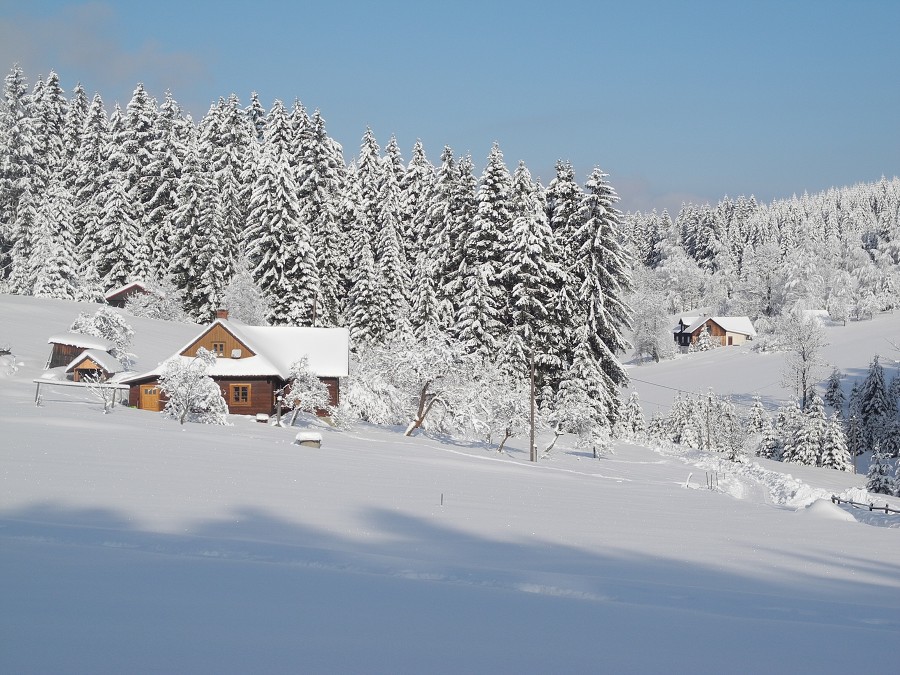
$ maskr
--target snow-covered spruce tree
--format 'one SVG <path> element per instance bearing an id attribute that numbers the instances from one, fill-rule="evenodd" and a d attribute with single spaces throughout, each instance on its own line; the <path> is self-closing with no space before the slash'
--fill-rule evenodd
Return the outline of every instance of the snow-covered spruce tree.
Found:
<path id="1" fill-rule="evenodd" d="M 309 228 L 301 219 L 296 184 L 287 156 L 273 152 L 271 141 L 262 149 L 258 174 L 251 194 L 249 223 L 244 235 L 247 257 L 255 280 L 266 295 L 271 307 L 268 322 L 277 325 L 311 325 L 313 308 L 320 291 L 319 282 Z"/>
<path id="2" fill-rule="evenodd" d="M 893 478 L 894 484 L 894 496 L 900 497 L 900 459 L 898 459 L 895 464 L 895 469 Z"/>
<path id="3" fill-rule="evenodd" d="M 103 338 L 112 342 L 114 346 L 109 352 L 128 370 L 133 365 L 134 355 L 129 352 L 134 335 L 134 331 L 124 318 L 113 309 L 102 305 L 93 315 L 85 312 L 80 313 L 70 327 L 71 332 Z"/>
<path id="4" fill-rule="evenodd" d="M 229 280 L 223 292 L 223 298 L 224 306 L 228 309 L 230 317 L 249 325 L 267 325 L 266 318 L 269 311 L 269 307 L 265 297 L 249 271 L 246 258 L 240 257 L 236 260 L 234 274 Z"/>
<path id="5" fill-rule="evenodd" d="M 201 347 L 194 358 L 178 356 L 173 357 L 163 363 L 159 381 L 160 390 L 167 396 L 167 401 L 164 410 L 165 416 L 178 420 L 181 425 L 186 421 L 222 425 L 227 424 L 228 409 L 219 386 L 208 374 L 209 369 L 215 364 L 216 355 Z"/>
<path id="6" fill-rule="evenodd" d="M 22 216 L 19 205 L 24 194 L 31 194 L 34 170 L 35 137 L 26 77 L 17 63 L 5 78 L 4 99 L 0 109 L 0 279 L 8 279 L 15 263 L 22 269 L 28 268 L 28 260 L 23 261 L 13 256 L 14 244 L 20 243 Z M 32 214 L 37 210 L 32 202 L 29 207 Z M 22 292 L 12 288 L 13 292 Z"/>
<path id="7" fill-rule="evenodd" d="M 793 448 L 796 432 L 802 423 L 802 412 L 795 398 L 791 398 L 789 402 L 778 409 L 775 420 L 774 427 L 778 442 L 776 458 L 780 460 L 793 456 L 794 451 Z"/>
<path id="8" fill-rule="evenodd" d="M 169 265 L 169 273 L 183 294 L 186 307 L 192 318 L 200 322 L 209 321 L 222 303 L 221 295 L 229 265 L 223 257 L 223 238 L 215 212 L 216 189 L 211 177 L 202 165 L 197 144 L 193 141 L 188 147 L 176 196 L 176 208 L 173 218 L 176 228 L 175 238 L 171 243 L 172 255 Z"/>
<path id="9" fill-rule="evenodd" d="M 293 410 L 289 426 L 293 426 L 298 416 L 301 412 L 313 414 L 329 409 L 329 393 L 327 387 L 310 369 L 308 357 L 306 356 L 291 365 L 288 385 L 283 394 L 283 402 L 286 407 Z"/>
<path id="10" fill-rule="evenodd" d="M 829 377 L 823 400 L 839 417 L 843 417 L 844 404 L 845 400 L 841 384 L 843 375 L 836 367 Z"/>
<path id="11" fill-rule="evenodd" d="M 74 201 L 73 222 L 73 235 L 77 244 L 78 260 L 82 279 L 88 276 L 99 280 L 98 261 L 93 254 L 99 237 L 100 229 L 101 208 L 104 201 L 104 185 L 97 175 L 98 167 L 103 166 L 106 150 L 109 140 L 108 118 L 100 95 L 95 95 L 89 107 L 81 132 L 77 152 L 72 162 L 74 175 L 73 196 Z"/>
<path id="12" fill-rule="evenodd" d="M 344 304 L 344 291 L 341 286 L 341 280 L 349 264 L 347 247 L 348 243 L 340 226 L 339 201 L 346 179 L 342 157 L 326 134 L 325 121 L 317 109 L 310 120 L 308 133 L 303 136 L 301 147 L 302 154 L 298 167 L 298 185 L 300 200 L 300 221 L 309 229 L 321 286 L 316 312 L 318 325 L 335 325 Z"/>
<path id="13" fill-rule="evenodd" d="M 380 288 L 380 279 L 376 272 L 374 258 L 366 232 L 360 232 L 357 241 L 359 247 L 353 256 L 356 264 L 352 274 L 346 309 L 346 321 L 350 334 L 352 344 L 359 347 L 377 344 L 386 338 L 388 334 L 387 322 L 380 299 L 382 295 Z"/>
<path id="14" fill-rule="evenodd" d="M 413 270 L 411 306 L 409 319 L 413 332 L 429 324 L 438 324 L 440 320 L 440 307 L 434 282 L 434 261 L 424 252 L 420 252 Z"/>
<path id="15" fill-rule="evenodd" d="M 632 392 L 626 404 L 623 409 L 622 416 L 618 429 L 619 433 L 622 437 L 635 440 L 639 440 L 645 437 L 647 429 L 647 425 L 637 392 Z"/>
<path id="16" fill-rule="evenodd" d="M 816 466 L 821 456 L 827 425 L 824 413 L 824 405 L 819 395 L 814 395 L 806 409 L 802 411 L 798 425 L 795 429 L 791 443 L 784 448 L 783 461 L 810 466 Z"/>
<path id="17" fill-rule="evenodd" d="M 848 472 L 853 470 L 853 463 L 848 449 L 842 421 L 835 411 L 828 421 L 822 443 L 821 453 L 817 464 L 822 467 Z"/>
<path id="18" fill-rule="evenodd" d="M 595 169 L 589 177 L 577 215 L 578 227 L 573 237 L 577 259 L 573 270 L 575 282 L 578 286 L 577 299 L 580 313 L 584 318 L 589 347 L 603 377 L 598 393 L 603 397 L 609 427 L 615 426 L 620 409 L 619 389 L 627 383 L 627 373 L 616 355 L 626 351 L 630 346 L 623 333 L 630 325 L 630 311 L 623 298 L 632 289 L 630 255 L 622 244 L 619 226 L 620 213 L 615 207 L 618 197 L 601 170 Z"/>
<path id="19" fill-rule="evenodd" d="M 51 71 L 45 82 L 38 80 L 32 93 L 31 106 L 34 134 L 34 161 L 33 186 L 39 195 L 50 187 L 51 179 L 58 179 L 65 161 L 64 139 L 66 100 L 56 73 Z"/>
<path id="20" fill-rule="evenodd" d="M 377 297 L 389 332 L 394 331 L 407 321 L 409 310 L 408 294 L 410 287 L 410 280 L 407 261 L 399 236 L 400 216 L 399 186 L 396 181 L 393 171 L 386 170 L 378 194 L 378 207 L 376 211 L 376 236 L 374 242 L 374 255 L 375 267 L 379 282 L 378 287 L 380 291 Z"/>
<path id="21" fill-rule="evenodd" d="M 421 253 L 427 251 L 426 244 L 430 235 L 429 205 L 435 186 L 436 176 L 434 166 L 427 160 L 421 140 L 417 140 L 412 151 L 412 157 L 404 173 L 401 183 L 401 193 L 403 198 L 401 204 L 401 236 L 406 245 L 407 257 L 410 261 L 416 260 Z"/>
<path id="22" fill-rule="evenodd" d="M 253 130 L 242 112 L 236 95 L 232 94 L 224 101 L 220 100 L 213 113 L 213 124 L 201 125 L 199 154 L 210 175 L 215 191 L 214 211 L 216 224 L 220 231 L 218 235 L 220 250 L 218 257 L 224 265 L 224 275 L 227 279 L 233 272 L 235 260 L 240 249 L 239 240 L 245 226 L 248 214 L 249 186 L 244 183 L 249 172 L 248 165 L 253 155 Z"/>
<path id="23" fill-rule="evenodd" d="M 704 326 L 703 329 L 699 335 L 697 340 L 690 345 L 690 352 L 697 352 L 708 351 L 719 346 L 718 342 L 711 337 L 707 326 Z"/>
<path id="24" fill-rule="evenodd" d="M 894 495 L 894 481 L 890 473 L 890 464 L 889 460 L 881 450 L 880 446 L 876 440 L 872 452 L 872 457 L 867 474 L 867 481 L 866 488 L 869 493 L 890 495 Z"/>
<path id="25" fill-rule="evenodd" d="M 95 244 L 94 254 L 102 284 L 106 290 L 117 288 L 133 280 L 138 272 L 138 258 L 141 252 L 142 240 L 136 207 L 130 200 L 126 178 L 129 160 L 123 149 L 123 124 L 121 112 L 117 105 L 110 120 L 110 131 L 101 167 L 104 192 L 100 206 L 97 237 Z"/>
<path id="26" fill-rule="evenodd" d="M 182 174 L 182 166 L 188 149 L 183 140 L 187 134 L 186 126 L 177 103 L 167 91 L 156 121 L 156 131 L 151 148 L 152 154 L 147 167 L 154 192 L 145 205 L 148 229 L 145 236 L 151 254 L 151 268 L 157 276 L 164 276 L 168 271 L 173 245 L 176 241 L 177 228 L 175 217 L 178 200 L 178 188 Z"/>
<path id="27" fill-rule="evenodd" d="M 78 296 L 78 282 L 77 270 L 72 258 L 72 253 L 75 247 L 70 227 L 72 220 L 72 203 L 71 194 L 59 180 L 53 179 L 46 191 L 43 203 L 37 214 L 36 225 L 37 238 L 35 242 L 32 259 L 34 280 L 33 294 L 37 297 L 48 297 L 72 300 Z"/>
<path id="28" fill-rule="evenodd" d="M 753 452 L 758 456 L 770 458 L 774 447 L 774 434 L 771 420 L 759 396 L 754 396 L 750 414 L 748 418 L 746 431 L 748 436 L 747 444 L 753 448 Z"/>
<path id="29" fill-rule="evenodd" d="M 576 435 L 576 446 L 582 448 L 590 448 L 595 455 L 606 448 L 610 437 L 609 414 L 609 399 L 604 387 L 604 377 L 594 356 L 586 329 L 582 327 L 576 331 L 575 355 L 572 364 L 564 371 L 554 402 L 554 409 L 549 416 L 549 424 L 558 430 Z"/>
<path id="30" fill-rule="evenodd" d="M 553 290 L 558 274 L 553 274 L 553 239 L 542 201 L 524 163 L 520 163 L 514 175 L 512 188 L 513 220 L 511 233 L 504 254 L 501 280 L 507 292 L 503 322 L 522 345 L 522 351 L 534 349 L 536 362 L 541 364 L 542 371 L 551 365 L 543 355 L 553 351 L 544 343 L 550 332 L 546 330 L 554 297 Z M 526 362 L 512 364 L 522 372 L 526 371 Z M 548 378 L 540 377 L 541 383 Z"/>
<path id="31" fill-rule="evenodd" d="M 490 358 L 497 352 L 499 343 L 497 335 L 501 334 L 500 311 L 497 305 L 498 298 L 491 284 L 493 279 L 490 265 L 485 264 L 466 269 L 463 287 L 459 301 L 459 309 L 456 320 L 454 334 L 468 352 L 482 358 Z"/>
<path id="32" fill-rule="evenodd" d="M 858 392 L 857 404 L 864 444 L 870 446 L 877 442 L 881 443 L 887 433 L 890 421 L 896 416 L 896 404 L 891 399 L 885 380 L 884 371 L 879 362 L 879 356 L 875 355 L 872 361 L 868 372 Z"/>

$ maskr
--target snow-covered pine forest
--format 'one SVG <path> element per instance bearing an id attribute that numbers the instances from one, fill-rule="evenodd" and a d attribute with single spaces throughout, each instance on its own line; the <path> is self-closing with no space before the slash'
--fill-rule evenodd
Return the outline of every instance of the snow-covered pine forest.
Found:
<path id="1" fill-rule="evenodd" d="M 586 446 L 602 445 L 609 436 L 635 424 L 619 396 L 628 376 L 620 361 L 632 336 L 636 354 L 659 359 L 672 354 L 672 316 L 700 308 L 714 315 L 747 315 L 756 322 L 762 347 L 777 344 L 781 316 L 802 309 L 825 309 L 833 321 L 864 320 L 897 305 L 900 252 L 900 182 L 897 178 L 759 205 L 753 197 L 725 198 L 715 206 L 686 204 L 674 220 L 666 213 L 619 213 L 616 194 L 605 173 L 595 168 L 581 185 L 574 167 L 562 160 L 546 187 L 521 162 L 511 172 L 497 143 L 490 149 L 480 174 L 471 156 L 456 156 L 448 146 L 433 164 L 418 141 L 406 161 L 394 137 L 382 148 L 371 129 L 364 130 L 358 153 L 347 162 L 341 145 L 329 136 L 321 112 L 275 101 L 267 111 L 254 93 L 246 106 L 233 94 L 216 102 L 197 123 L 168 95 L 159 103 L 139 84 L 127 105 L 108 110 L 99 93 L 90 98 L 79 84 L 67 97 L 55 72 L 30 86 L 20 67 L 11 68 L 0 108 L 0 289 L 17 294 L 98 302 L 106 291 L 138 278 L 153 284 L 169 299 L 163 306 L 132 307 L 146 314 L 205 322 L 223 305 L 244 322 L 349 327 L 358 359 L 355 413 L 372 423 L 405 424 L 380 373 L 398 371 L 404 358 L 412 384 L 433 380 L 429 372 L 457 372 L 470 403 L 473 377 L 488 391 L 512 392 L 505 398 L 490 394 L 476 401 L 496 408 L 473 415 L 445 409 L 433 427 L 503 438 L 522 423 L 521 392 L 533 353 L 543 420 L 556 431 L 575 432 Z M 847 460 L 792 453 L 800 417 L 782 411 L 781 437 L 763 437 L 757 451 L 798 461 L 847 467 Z M 650 426 L 657 436 L 680 442 L 684 423 L 659 420 Z M 825 410 L 816 403 L 810 424 L 825 438 Z M 441 391 L 421 390 L 432 401 L 450 401 L 452 385 Z M 852 405 L 843 427 L 855 453 Z M 689 401 L 676 402 L 675 411 L 692 408 Z"/>
<path id="2" fill-rule="evenodd" d="M 29 86 L 21 69 L 15 66 L 6 78 L 0 125 L 2 284 L 9 293 L 97 302 L 106 291 L 135 279 L 148 280 L 178 299 L 190 318 L 201 323 L 227 303 L 235 318 L 280 324 L 348 326 L 357 352 L 408 336 L 438 333 L 459 343 L 466 354 L 492 360 L 509 373 L 525 374 L 533 352 L 543 400 L 559 392 L 586 405 L 598 428 L 611 426 L 618 419 L 619 388 L 627 379 L 616 355 L 629 345 L 621 333 L 629 324 L 624 296 L 630 289 L 631 260 L 622 235 L 616 195 L 603 172 L 596 168 L 581 186 L 573 167 L 561 161 L 556 178 L 546 188 L 535 181 L 523 162 L 510 172 L 498 144 L 491 148 L 479 177 L 471 156 L 458 157 L 446 146 L 435 166 L 417 142 L 407 162 L 393 137 L 382 150 L 372 130 L 365 130 L 358 154 L 347 163 L 341 145 L 328 136 L 322 114 L 275 101 L 267 112 L 254 94 L 246 107 L 233 95 L 219 100 L 196 124 L 169 94 L 159 103 L 139 84 L 127 106 L 108 111 L 101 97 L 76 86 L 68 99 L 55 72 Z"/>

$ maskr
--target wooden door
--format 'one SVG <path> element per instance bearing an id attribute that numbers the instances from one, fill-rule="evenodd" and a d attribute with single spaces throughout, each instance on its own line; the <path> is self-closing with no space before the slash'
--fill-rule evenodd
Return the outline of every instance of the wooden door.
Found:
<path id="1" fill-rule="evenodd" d="M 163 405 L 160 399 L 160 393 L 158 385 L 151 385 L 142 385 L 141 390 L 140 403 L 139 407 L 144 410 L 159 411 L 163 410 Z"/>

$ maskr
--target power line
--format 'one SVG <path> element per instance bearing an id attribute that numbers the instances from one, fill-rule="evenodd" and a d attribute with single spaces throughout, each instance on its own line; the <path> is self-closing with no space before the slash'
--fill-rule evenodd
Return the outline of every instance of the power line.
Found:
<path id="1" fill-rule="evenodd" d="M 699 396 L 703 393 L 691 391 L 647 381 L 632 377 L 628 377 L 630 381 L 637 382 L 673 391 L 682 394 L 686 394 Z M 728 398 L 732 404 L 748 408 L 752 408 L 754 404 L 750 404 L 734 400 L 734 394 L 731 394 Z M 769 407 L 773 410 L 777 410 L 779 406 L 776 404 L 763 403 L 764 407 Z"/>

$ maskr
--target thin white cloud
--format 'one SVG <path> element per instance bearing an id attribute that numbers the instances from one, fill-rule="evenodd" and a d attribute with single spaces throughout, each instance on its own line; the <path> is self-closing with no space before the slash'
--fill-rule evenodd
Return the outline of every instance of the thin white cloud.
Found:
<path id="1" fill-rule="evenodd" d="M 194 86 L 209 79 L 209 66 L 201 55 L 193 52 L 167 50 L 156 41 L 146 40 L 138 44 L 125 44 L 122 39 L 121 20 L 115 8 L 99 1 L 65 7 L 48 16 L 37 17 L 22 10 L 17 14 L 0 17 L 0 67 L 7 71 L 14 63 L 20 63 L 30 81 L 53 70 L 59 73 L 67 89 L 80 80 L 89 92 L 98 91 L 109 103 L 118 99 L 124 106 L 139 81 L 154 95 L 160 98 L 166 89 L 171 89 L 177 98 L 190 93 Z"/>

